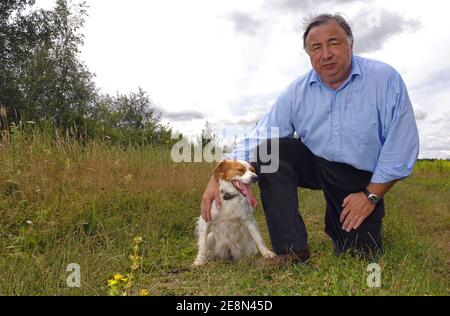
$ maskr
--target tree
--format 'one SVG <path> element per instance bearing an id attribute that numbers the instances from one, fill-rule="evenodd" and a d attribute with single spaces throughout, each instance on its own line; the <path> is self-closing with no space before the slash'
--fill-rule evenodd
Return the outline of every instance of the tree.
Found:
<path id="1" fill-rule="evenodd" d="M 37 120 L 53 120 L 59 127 L 66 128 L 74 125 L 79 126 L 83 124 L 83 118 L 87 116 L 94 105 L 97 93 L 95 86 L 92 80 L 93 76 L 79 58 L 80 48 L 83 44 L 83 36 L 81 32 L 86 14 L 86 2 L 70 7 L 67 0 L 57 0 L 55 9 L 51 14 L 51 31 L 50 41 L 36 48 L 34 55 L 26 69 L 26 94 L 29 104 L 27 116 Z"/>
<path id="2" fill-rule="evenodd" d="M 57 0 L 54 11 L 36 10 L 25 13 L 34 4 L 34 0 L 9 0 L 1 2 L 0 11 L 1 20 L 0 25 L 0 73 L 2 77 L 0 83 L 0 103 L 6 106 L 9 118 L 17 122 L 24 118 L 28 120 L 43 121 L 52 120 L 59 126 L 65 128 L 75 125 L 82 125 L 83 119 L 93 105 L 97 93 L 92 80 L 93 76 L 79 59 L 80 47 L 83 43 L 83 36 L 81 32 L 86 14 L 86 4 L 71 5 L 67 0 Z"/>
<path id="3" fill-rule="evenodd" d="M 113 141 L 121 143 L 162 144 L 167 144 L 171 143 L 171 129 L 161 123 L 160 115 L 156 111 L 149 96 L 143 89 L 139 88 L 137 92 L 132 92 L 128 95 L 122 94 L 117 94 L 116 96 L 104 95 L 100 96 L 90 114 L 88 119 L 97 130 L 96 134 L 102 134 L 102 138 L 106 136 L 113 139 Z"/>
<path id="4" fill-rule="evenodd" d="M 214 133 L 213 133 L 211 125 L 207 120 L 204 127 L 202 130 L 201 137 L 201 143 L 203 149 L 207 144 L 211 142 L 216 145 L 217 145 L 218 139 L 217 135 Z"/>
<path id="5" fill-rule="evenodd" d="M 34 51 L 37 46 L 49 41 L 50 33 L 48 26 L 49 12 L 43 10 L 35 11 L 25 14 L 25 10 L 34 4 L 35 0 L 2 0 L 0 3 L 0 105 L 5 106 L 10 120 L 18 121 L 25 110 L 27 104 L 23 89 L 26 62 L 31 59 Z"/>
<path id="6" fill-rule="evenodd" d="M 113 104 L 115 112 L 119 114 L 119 120 L 117 123 L 117 127 L 130 128 L 149 128 L 156 127 L 159 121 L 159 117 L 152 106 L 152 102 L 145 92 L 139 87 L 137 93 L 130 93 L 130 95 L 118 95 L 115 99 Z"/>

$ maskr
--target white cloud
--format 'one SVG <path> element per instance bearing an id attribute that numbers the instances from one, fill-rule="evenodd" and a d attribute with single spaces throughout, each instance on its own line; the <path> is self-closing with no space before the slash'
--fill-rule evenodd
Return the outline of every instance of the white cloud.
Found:
<path id="1" fill-rule="evenodd" d="M 422 109 L 416 104 L 413 105 L 415 117 L 417 121 L 421 121 L 425 119 L 427 116 L 427 112 Z"/>

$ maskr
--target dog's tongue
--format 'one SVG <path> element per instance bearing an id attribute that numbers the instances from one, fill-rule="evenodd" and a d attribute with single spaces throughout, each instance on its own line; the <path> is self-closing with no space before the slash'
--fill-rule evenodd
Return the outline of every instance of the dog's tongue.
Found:
<path id="1" fill-rule="evenodd" d="M 245 193 L 246 199 L 249 205 L 254 208 L 256 207 L 257 203 L 256 199 L 254 197 L 250 187 L 248 186 L 250 185 L 242 184 L 243 189 Z"/>

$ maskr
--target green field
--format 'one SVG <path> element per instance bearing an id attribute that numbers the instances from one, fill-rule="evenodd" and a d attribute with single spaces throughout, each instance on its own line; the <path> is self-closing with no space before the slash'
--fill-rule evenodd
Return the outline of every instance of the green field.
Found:
<path id="1" fill-rule="evenodd" d="M 112 292 L 108 282 L 116 272 L 126 276 L 133 270 L 125 294 L 136 295 L 144 288 L 151 295 L 450 295 L 450 175 L 450 161 L 419 162 L 411 177 L 397 184 L 386 198 L 387 205 L 383 231 L 386 252 L 377 263 L 382 267 L 381 288 L 369 288 L 366 283 L 368 263 L 348 256 L 334 257 L 329 239 L 323 231 L 324 202 L 320 191 L 299 190 L 300 207 L 309 231 L 312 260 L 306 265 L 269 266 L 261 264 L 258 257 L 231 263 L 214 262 L 200 269 L 192 269 L 191 264 L 196 256 L 195 221 L 199 213 L 200 199 L 213 165 L 204 163 L 172 164 L 169 149 L 142 147 L 125 149 L 102 142 L 94 141 L 81 145 L 64 136 L 54 137 L 48 133 L 35 132 L 24 135 L 17 131 L 9 141 L 4 140 L 0 150 L 0 295 L 107 295 Z M 81 270 L 81 287 L 68 288 L 66 280 L 70 273 L 65 270 L 70 263 L 77 263 Z M 266 241 L 270 245 L 261 205 L 254 211 Z M 137 235 L 144 238 L 138 249 L 133 249 L 134 239 Z M 135 266 L 131 269 L 133 253 Z"/>

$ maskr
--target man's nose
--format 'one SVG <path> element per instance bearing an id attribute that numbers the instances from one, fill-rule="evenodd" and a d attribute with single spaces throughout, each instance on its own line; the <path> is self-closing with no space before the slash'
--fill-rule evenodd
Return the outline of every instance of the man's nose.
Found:
<path id="1" fill-rule="evenodd" d="M 333 55 L 331 50 L 326 46 L 325 45 L 322 51 L 322 59 L 326 60 L 330 59 Z"/>

